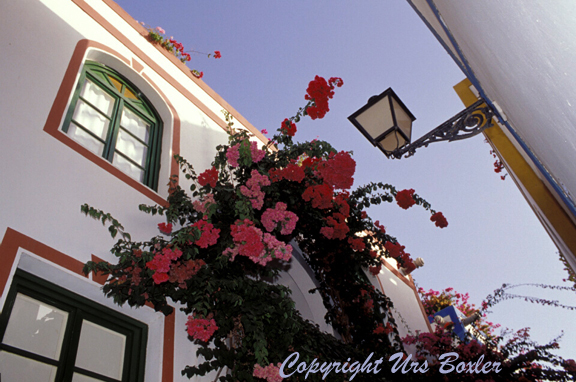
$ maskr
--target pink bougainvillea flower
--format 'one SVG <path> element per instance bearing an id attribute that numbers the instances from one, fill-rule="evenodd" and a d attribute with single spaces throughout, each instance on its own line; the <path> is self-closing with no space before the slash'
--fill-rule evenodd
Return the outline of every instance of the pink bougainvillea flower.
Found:
<path id="1" fill-rule="evenodd" d="M 259 378 L 265 379 L 268 382 L 280 382 L 284 379 L 279 375 L 279 370 L 281 366 L 281 362 L 276 365 L 270 363 L 267 367 L 263 367 L 258 364 L 254 366 L 253 376 Z"/>
<path id="2" fill-rule="evenodd" d="M 265 175 L 261 175 L 258 171 L 254 169 L 251 173 L 251 178 L 245 183 L 247 184 L 240 187 L 240 191 L 244 196 L 248 197 L 254 209 L 260 210 L 263 207 L 265 194 L 261 189 L 262 186 L 269 186 L 271 183 L 269 178 Z"/>
<path id="3" fill-rule="evenodd" d="M 287 205 L 281 202 L 277 202 L 274 209 L 268 208 L 262 215 L 261 220 L 263 225 L 268 232 L 271 232 L 278 227 L 278 224 L 280 224 L 280 233 L 283 235 L 290 235 L 295 228 L 298 218 L 296 214 L 290 211 L 286 211 Z"/>
<path id="4" fill-rule="evenodd" d="M 448 223 L 446 219 L 443 215 L 442 212 L 437 212 L 431 216 L 430 220 L 434 222 L 437 227 L 444 228 L 448 226 Z"/>
<path id="5" fill-rule="evenodd" d="M 202 186 L 210 185 L 210 186 L 214 188 L 215 187 L 218 180 L 218 170 L 214 167 L 211 168 L 206 170 L 198 176 L 198 183 Z"/>
<path id="6" fill-rule="evenodd" d="M 262 134 L 267 135 L 268 133 L 269 132 L 265 129 L 262 129 L 261 132 Z"/>
<path id="7" fill-rule="evenodd" d="M 195 200 L 192 204 L 194 209 L 198 212 L 204 215 L 208 214 L 210 205 L 214 205 L 217 204 L 212 193 L 209 193 L 204 195 L 204 197 L 200 200 Z"/>
<path id="8" fill-rule="evenodd" d="M 410 189 L 408 190 L 404 190 L 397 192 L 396 196 L 395 196 L 397 203 L 401 208 L 406 209 L 407 209 L 416 204 L 415 200 L 413 198 L 414 193 L 414 189 Z"/>
<path id="9" fill-rule="evenodd" d="M 172 231 L 173 226 L 172 225 L 171 223 L 165 224 L 167 223 L 159 223 L 158 226 L 159 230 L 163 233 L 167 235 L 169 235 Z"/>
<path id="10" fill-rule="evenodd" d="M 258 143 L 254 141 L 250 141 L 250 149 L 252 160 L 253 163 L 257 163 L 261 161 L 265 156 L 266 152 L 258 148 Z"/>
<path id="11" fill-rule="evenodd" d="M 159 26 L 158 26 L 154 29 L 161 34 L 165 34 L 166 33 L 164 29 Z"/>

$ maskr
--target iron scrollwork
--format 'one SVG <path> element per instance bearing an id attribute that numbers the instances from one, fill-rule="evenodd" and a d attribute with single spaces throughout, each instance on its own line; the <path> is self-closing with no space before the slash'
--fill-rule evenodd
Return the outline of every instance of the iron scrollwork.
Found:
<path id="1" fill-rule="evenodd" d="M 493 126 L 492 120 L 495 114 L 492 108 L 482 100 L 478 101 L 417 140 L 411 143 L 397 149 L 390 153 L 390 156 L 399 159 L 406 154 L 406 158 L 412 156 L 418 147 L 427 147 L 430 143 L 442 141 L 453 141 L 468 138 L 477 135 L 487 128 Z"/>

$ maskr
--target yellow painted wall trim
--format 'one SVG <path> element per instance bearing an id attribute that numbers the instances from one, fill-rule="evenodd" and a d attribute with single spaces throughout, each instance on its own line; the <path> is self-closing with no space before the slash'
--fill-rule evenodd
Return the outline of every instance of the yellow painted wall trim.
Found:
<path id="1" fill-rule="evenodd" d="M 520 189 L 535 212 L 539 210 L 543 216 L 536 213 L 554 242 L 564 255 L 574 260 L 576 252 L 576 226 L 570 217 L 542 180 L 538 176 L 520 152 L 502 130 L 498 124 L 494 124 L 494 126 L 485 130 L 484 135 L 498 152 L 500 158 L 504 161 L 509 172 L 516 182 L 522 185 Z M 479 99 L 470 90 L 471 82 L 467 78 L 453 88 L 467 108 Z M 531 205 L 530 199 L 537 205 Z"/>

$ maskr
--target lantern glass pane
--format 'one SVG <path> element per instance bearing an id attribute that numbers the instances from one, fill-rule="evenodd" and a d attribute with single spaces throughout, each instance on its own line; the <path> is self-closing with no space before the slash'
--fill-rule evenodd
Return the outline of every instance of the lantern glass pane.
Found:
<path id="1" fill-rule="evenodd" d="M 412 119 L 405 109 L 392 97 L 392 102 L 398 126 L 410 141 L 411 138 Z"/>
<path id="2" fill-rule="evenodd" d="M 373 139 L 390 129 L 394 125 L 390 108 L 389 97 L 386 96 L 375 103 L 356 117 L 356 120 Z"/>
<path id="3" fill-rule="evenodd" d="M 404 138 L 399 132 L 399 131 L 395 129 L 391 133 L 387 135 L 381 140 L 378 143 L 383 150 L 387 152 L 391 152 L 403 146 L 407 142 Z"/>

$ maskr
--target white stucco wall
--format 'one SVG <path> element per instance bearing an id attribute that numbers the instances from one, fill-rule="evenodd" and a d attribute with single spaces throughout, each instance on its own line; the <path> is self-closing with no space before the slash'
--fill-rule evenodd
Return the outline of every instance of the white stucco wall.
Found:
<path id="1" fill-rule="evenodd" d="M 497 102 L 518 134 L 527 144 L 573 200 L 576 195 L 576 176 L 572 165 L 576 160 L 576 76 L 572 67 L 576 61 L 576 26 L 574 22 L 576 15 L 576 3 L 571 1 L 555 1 L 537 0 L 528 2 L 520 0 L 510 1 L 487 0 L 477 1 L 434 0 L 442 18 L 455 38 L 475 75 L 490 99 Z"/>

